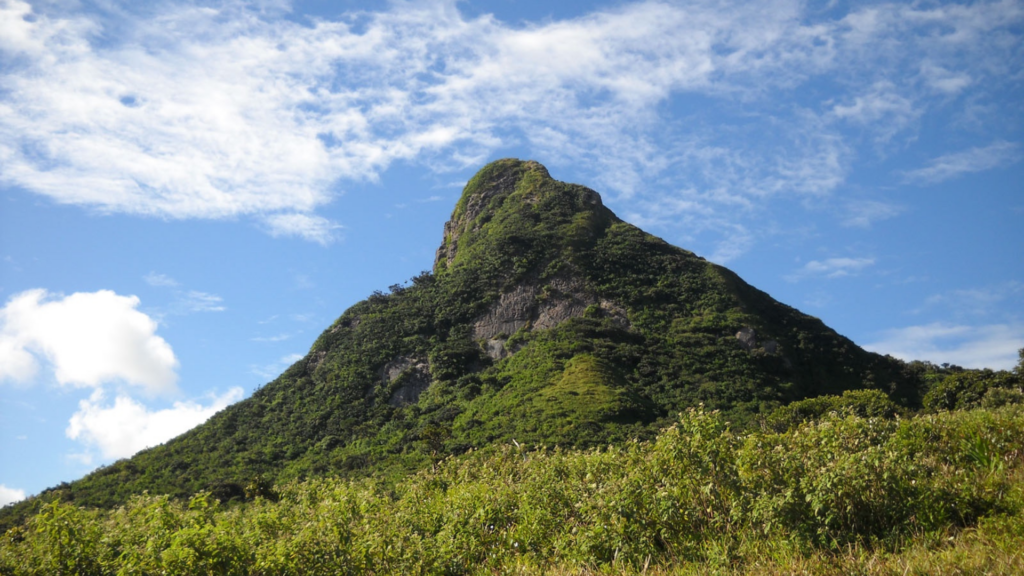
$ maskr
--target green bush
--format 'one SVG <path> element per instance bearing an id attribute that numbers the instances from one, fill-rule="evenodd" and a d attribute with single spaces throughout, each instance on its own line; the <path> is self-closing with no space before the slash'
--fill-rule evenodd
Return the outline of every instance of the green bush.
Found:
<path id="1" fill-rule="evenodd" d="M 865 418 L 893 418 L 904 410 L 880 390 L 852 390 L 844 392 L 842 396 L 826 395 L 798 401 L 776 409 L 764 419 L 769 427 L 777 431 L 784 431 L 795 427 L 805 422 L 818 419 L 830 413 L 834 412 L 841 416 L 859 416 Z"/>
<path id="2" fill-rule="evenodd" d="M 1020 389 L 1010 388 L 992 388 L 987 390 L 980 403 L 981 407 L 991 409 L 1013 404 L 1024 404 L 1024 393 Z"/>
<path id="3" fill-rule="evenodd" d="M 1009 372 L 986 370 L 961 370 L 946 377 L 928 391 L 923 400 L 925 408 L 932 411 L 945 410 L 972 409 L 981 406 L 982 401 L 988 392 L 993 389 L 1021 389 L 1022 383 Z"/>
<path id="4" fill-rule="evenodd" d="M 590 451 L 528 450 L 513 444 L 450 459 L 394 485 L 371 480 L 321 479 L 263 488 L 278 500 L 258 496 L 242 505 L 223 506 L 211 493 L 200 493 L 187 501 L 144 494 L 111 511 L 91 511 L 58 501 L 48 504 L 22 527 L 11 529 L 0 540 L 0 575 L 9 576 L 52 574 L 142 575 L 457 574 L 492 574 L 558 567 L 567 572 L 598 570 L 642 572 L 647 565 L 732 566 L 742 558 L 788 557 L 795 550 L 808 554 L 840 554 L 850 550 L 898 550 L 957 535 L 963 527 L 981 526 L 1010 548 L 1024 544 L 1022 512 L 1024 481 L 1024 406 L 1012 405 L 997 409 L 936 413 L 905 419 L 867 418 L 833 413 L 782 432 L 734 433 L 719 413 L 691 410 L 650 442 L 632 442 Z"/>

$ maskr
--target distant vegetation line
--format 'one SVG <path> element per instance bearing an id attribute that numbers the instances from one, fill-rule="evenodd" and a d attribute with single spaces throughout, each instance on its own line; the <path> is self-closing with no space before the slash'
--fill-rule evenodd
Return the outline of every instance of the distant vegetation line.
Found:
<path id="1" fill-rule="evenodd" d="M 319 479 L 273 487 L 252 483 L 249 502 L 226 507 L 205 491 L 186 501 L 151 495 L 137 496 L 114 510 L 87 509 L 53 500 L 23 526 L 10 530 L 0 540 L 0 574 L 14 576 L 53 574 L 279 575 L 284 574 L 456 574 L 592 570 L 678 572 L 712 569 L 764 572 L 813 567 L 822 571 L 872 562 L 877 574 L 903 556 L 941 571 L 970 565 L 1008 574 L 1021 567 L 1020 549 L 1024 541 L 1024 405 L 920 414 L 908 418 L 859 416 L 836 410 L 786 429 L 733 433 L 720 413 L 690 409 L 651 442 L 632 442 L 589 451 L 525 450 L 510 444 L 491 452 L 447 459 L 392 486 L 372 480 Z"/>

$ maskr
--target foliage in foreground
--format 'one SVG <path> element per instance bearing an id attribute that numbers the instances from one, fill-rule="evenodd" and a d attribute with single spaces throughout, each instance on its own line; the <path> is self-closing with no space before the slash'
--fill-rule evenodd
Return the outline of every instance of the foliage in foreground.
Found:
<path id="1" fill-rule="evenodd" d="M 707 570 L 769 572 L 790 571 L 892 573 L 912 561 L 943 567 L 964 566 L 1009 573 L 1022 564 L 1017 551 L 1024 545 L 1024 410 L 1020 405 L 993 409 L 923 415 L 905 420 L 832 414 L 783 432 L 732 433 L 719 414 L 691 410 L 654 440 L 583 452 L 548 450 L 527 452 L 511 445 L 495 453 L 450 460 L 390 487 L 372 482 L 324 479 L 290 484 L 244 505 L 224 508 L 206 492 L 186 503 L 161 496 L 136 496 L 126 505 L 104 512 L 51 501 L 23 527 L 10 530 L 0 540 L 0 575 L 66 574 L 432 574 L 641 571 L 695 573 Z M 956 538 L 952 550 L 941 545 Z"/>

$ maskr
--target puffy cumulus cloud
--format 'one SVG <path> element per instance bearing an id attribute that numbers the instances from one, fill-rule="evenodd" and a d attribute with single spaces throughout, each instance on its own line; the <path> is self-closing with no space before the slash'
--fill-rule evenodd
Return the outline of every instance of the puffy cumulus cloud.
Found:
<path id="1" fill-rule="evenodd" d="M 152 410 L 126 395 L 118 395 L 110 405 L 105 403 L 106 398 L 103 391 L 97 390 L 87 399 L 80 401 L 78 410 L 71 418 L 65 432 L 67 437 L 85 444 L 88 451 L 79 458 L 85 461 L 90 460 L 92 451 L 97 451 L 103 459 L 115 459 L 128 457 L 143 449 L 157 445 L 177 436 L 204 422 L 217 412 L 243 398 L 242 388 L 233 388 L 221 396 L 211 396 L 209 404 L 204 405 L 193 401 L 175 402 L 170 409 Z"/>
<path id="2" fill-rule="evenodd" d="M 1024 347 L 1024 325 L 996 324 L 975 326 L 937 323 L 893 329 L 883 332 L 880 339 L 863 347 L 869 350 L 884 354 L 888 354 L 906 361 L 917 360 L 927 360 L 937 364 L 948 363 L 970 368 L 1012 369 L 1018 363 L 1018 350 Z"/>
<path id="3" fill-rule="evenodd" d="M 25 499 L 26 495 L 25 491 L 20 489 L 10 488 L 0 483 L 0 507 L 2 507 L 12 503 L 20 501 Z"/>
<path id="4" fill-rule="evenodd" d="M 952 97 L 977 97 L 1013 82 L 1020 65 L 1018 27 L 1024 16 L 1019 1 L 927 4 L 880 3 L 841 13 L 814 10 L 797 0 L 758 2 L 631 2 L 571 19 L 511 25 L 488 15 L 467 17 L 453 0 L 392 3 L 380 11 L 343 14 L 338 20 L 315 19 L 306 25 L 242 3 L 163 3 L 139 16 L 128 6 L 93 13 L 77 12 L 64 3 L 33 6 L 19 0 L 1 4 L 3 70 L 0 83 L 0 179 L 59 201 L 107 211 L 175 218 L 252 217 L 272 234 L 329 243 L 337 225 L 316 214 L 340 180 L 372 180 L 396 161 L 422 162 L 439 171 L 475 165 L 502 147 L 521 144 L 550 163 L 572 165 L 602 185 L 629 197 L 671 170 L 672 180 L 661 193 L 695 184 L 709 193 L 700 202 L 721 208 L 737 198 L 758 199 L 776 193 L 824 194 L 843 184 L 853 155 L 842 130 L 869 130 L 882 143 Z M 832 85 L 840 93 L 825 103 L 794 99 L 809 82 Z M 701 115 L 693 115 L 688 96 L 700 98 Z M 774 139 L 748 138 L 768 132 Z"/>
<path id="5" fill-rule="evenodd" d="M 90 293 L 77 293 L 64 297 L 50 295 L 44 289 L 34 289 L 13 296 L 0 311 L 0 380 L 29 381 L 38 373 L 40 357 L 53 367 L 55 379 L 61 384 L 98 387 L 107 382 L 118 381 L 142 387 L 151 392 L 167 392 L 175 389 L 177 360 L 170 345 L 156 334 L 157 322 L 138 310 L 139 300 L 136 296 L 122 296 L 107 290 Z"/>

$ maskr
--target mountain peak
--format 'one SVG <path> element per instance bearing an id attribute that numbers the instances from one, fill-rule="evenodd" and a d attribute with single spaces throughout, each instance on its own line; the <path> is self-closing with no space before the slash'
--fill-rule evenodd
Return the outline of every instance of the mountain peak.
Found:
<path id="1" fill-rule="evenodd" d="M 436 254 L 434 269 L 438 271 L 450 267 L 456 260 L 461 248 L 467 244 L 467 233 L 473 236 L 493 222 L 501 222 L 504 216 L 518 213 L 542 210 L 555 211 L 554 215 L 569 216 L 582 212 L 598 212 L 610 216 L 610 212 L 604 208 L 598 193 L 585 187 L 554 180 L 544 166 L 537 161 L 508 158 L 495 161 L 485 166 L 470 179 L 444 228 L 444 239 Z"/>
<path id="2" fill-rule="evenodd" d="M 277 482 L 322 475 L 394 475 L 429 466 L 437 457 L 517 441 L 532 445 L 584 447 L 649 437 L 679 411 L 702 403 L 742 426 L 792 400 L 866 387 L 882 389 L 904 404 L 916 402 L 916 382 L 896 360 L 869 353 L 815 319 L 780 303 L 728 271 L 618 219 L 589 187 L 557 181 L 537 162 L 506 159 L 488 164 L 468 183 L 447 225 L 433 274 L 417 276 L 410 286 L 375 294 L 348 309 L 316 339 L 308 354 L 251 396 L 176 439 L 99 470 L 51 495 L 89 505 L 113 506 L 142 491 L 183 496 L 207 489 L 222 499 L 245 496 L 244 485 L 255 477 Z"/>

